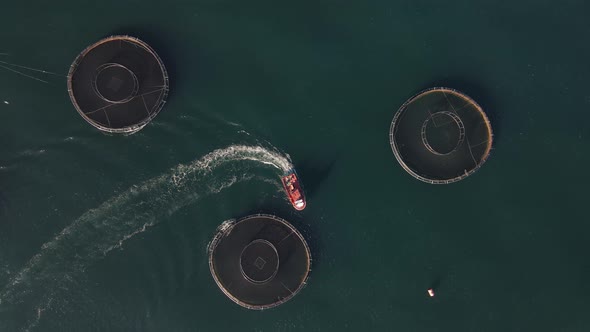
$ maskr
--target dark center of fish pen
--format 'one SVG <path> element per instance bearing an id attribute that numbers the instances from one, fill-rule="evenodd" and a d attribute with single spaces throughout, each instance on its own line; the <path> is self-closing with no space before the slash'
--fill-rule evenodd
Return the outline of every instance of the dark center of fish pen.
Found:
<path id="1" fill-rule="evenodd" d="M 440 155 L 445 155 L 455 151 L 464 140 L 465 132 L 464 126 L 460 118 L 454 113 L 445 111 L 432 114 L 424 121 L 421 132 L 422 139 L 423 143 L 430 152 Z"/>
<path id="2" fill-rule="evenodd" d="M 243 276 L 252 283 L 257 283 L 259 284 L 269 282 L 276 274 L 279 267 L 279 256 L 275 246 L 268 241 L 260 239 L 252 241 L 243 250 L 240 257 L 240 268 Z"/>
<path id="3" fill-rule="evenodd" d="M 107 63 L 97 67 L 94 80 L 94 88 L 96 93 L 105 101 L 113 103 L 126 103 L 135 97 L 138 91 L 139 87 L 137 76 L 129 68 L 117 63 Z"/>

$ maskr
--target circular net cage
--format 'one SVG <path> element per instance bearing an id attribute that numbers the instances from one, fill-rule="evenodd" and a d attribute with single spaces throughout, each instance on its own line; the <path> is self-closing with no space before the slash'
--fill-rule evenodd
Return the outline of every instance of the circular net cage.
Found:
<path id="1" fill-rule="evenodd" d="M 103 132 L 129 134 L 137 132 L 150 122 L 160 111 L 165 103 L 169 88 L 169 81 L 167 72 L 163 63 L 154 50 L 144 42 L 136 38 L 128 36 L 110 36 L 90 46 L 80 53 L 71 66 L 67 79 L 68 90 L 72 103 L 80 115 L 89 123 Z"/>
<path id="2" fill-rule="evenodd" d="M 309 247 L 300 233 L 291 225 L 283 219 L 270 215 L 258 214 L 245 217 L 236 221 L 232 220 L 227 221 L 217 228 L 217 232 L 208 247 L 210 271 L 215 281 L 226 296 L 244 308 L 259 310 L 275 307 L 287 301 L 296 295 L 305 285 L 309 274 L 311 263 L 311 257 Z"/>
<path id="3" fill-rule="evenodd" d="M 423 91 L 414 96 L 404 103 L 395 115 L 392 121 L 389 135 L 391 147 L 396 158 L 403 168 L 414 177 L 422 181 L 433 184 L 446 184 L 458 181 L 470 175 L 480 168 L 490 154 L 493 138 L 491 125 L 484 111 L 474 100 L 462 93 L 453 89 L 438 87 Z"/>

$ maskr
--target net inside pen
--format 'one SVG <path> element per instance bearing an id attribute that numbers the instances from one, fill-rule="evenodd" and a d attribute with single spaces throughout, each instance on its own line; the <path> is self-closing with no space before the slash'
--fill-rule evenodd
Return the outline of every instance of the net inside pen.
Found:
<path id="1" fill-rule="evenodd" d="M 458 181 L 472 174 L 483 164 L 489 155 L 492 144 L 492 130 L 488 119 L 482 108 L 473 100 L 467 96 L 455 90 L 447 88 L 433 88 L 424 91 L 409 99 L 397 112 L 391 124 L 390 131 L 390 143 L 397 160 L 407 172 L 416 178 L 425 182 L 436 184 L 443 184 Z"/>
<path id="2" fill-rule="evenodd" d="M 142 128 L 154 118 L 163 107 L 169 90 L 169 81 L 167 72 L 162 61 L 151 47 L 139 39 L 127 36 L 113 36 L 102 40 L 90 46 L 79 55 L 71 66 L 68 76 L 68 89 L 72 102 L 76 109 L 85 120 L 99 129 L 107 132 L 120 133 L 132 133 Z"/>
<path id="3" fill-rule="evenodd" d="M 309 248 L 302 236 L 294 227 L 285 221 L 275 216 L 259 214 L 242 218 L 236 222 L 224 223 L 218 229 L 217 233 L 209 245 L 209 265 L 213 278 L 224 294 L 237 304 L 250 309 L 265 309 L 277 306 L 287 301 L 297 294 L 305 284 L 310 270 L 311 259 Z"/>

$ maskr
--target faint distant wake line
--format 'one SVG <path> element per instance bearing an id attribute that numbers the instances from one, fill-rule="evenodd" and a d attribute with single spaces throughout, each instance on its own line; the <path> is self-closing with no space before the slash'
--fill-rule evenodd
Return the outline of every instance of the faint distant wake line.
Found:
<path id="1" fill-rule="evenodd" d="M 0 64 L 0 68 L 4 68 L 5 69 L 21 75 L 41 82 L 49 84 L 47 83 L 50 83 L 46 81 L 32 76 L 26 74 L 8 67 L 1 65 Z"/>
<path id="2" fill-rule="evenodd" d="M 46 292 L 34 295 L 32 287 L 42 285 L 43 289 L 50 290 L 64 288 L 63 283 L 73 279 L 73 275 L 82 272 L 92 262 L 102 257 L 114 249 L 121 247 L 125 241 L 155 225 L 181 208 L 193 203 L 203 196 L 216 193 L 238 182 L 251 179 L 250 175 L 240 176 L 232 175 L 219 181 L 220 176 L 212 174 L 214 170 L 228 163 L 239 161 L 252 161 L 272 166 L 283 172 L 293 167 L 290 161 L 280 153 L 257 146 L 236 145 L 216 150 L 189 164 L 182 164 L 175 167 L 170 172 L 136 185 L 119 195 L 108 200 L 98 207 L 88 211 L 65 228 L 50 241 L 42 245 L 40 252 L 33 257 L 0 292 L 0 314 L 16 310 L 32 310 L 25 305 L 27 300 L 47 302 Z M 34 327 L 41 316 L 31 313 L 26 329 Z M 49 299 L 54 299 L 53 294 L 49 294 Z M 12 305 L 20 308 L 11 308 Z"/>
<path id="3" fill-rule="evenodd" d="M 47 71 L 40 69 L 36 69 L 36 68 L 24 66 L 7 62 L 3 61 L 0 61 L 0 63 L 1 63 L 8 66 L 20 68 L 32 71 L 39 72 L 45 74 L 58 76 L 63 77 L 68 77 L 65 75 L 63 75 Z"/>

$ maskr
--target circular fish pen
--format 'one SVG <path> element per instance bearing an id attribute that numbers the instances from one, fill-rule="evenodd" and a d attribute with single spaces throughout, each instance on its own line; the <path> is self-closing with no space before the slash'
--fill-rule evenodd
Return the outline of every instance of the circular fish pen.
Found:
<path id="1" fill-rule="evenodd" d="M 405 170 L 416 179 L 433 184 L 446 184 L 455 182 L 463 179 L 477 171 L 487 159 L 491 150 L 493 138 L 491 125 L 484 111 L 473 99 L 458 91 L 450 88 L 437 87 L 425 90 L 412 97 L 402 105 L 392 120 L 389 134 L 390 144 L 396 159 Z"/>
<path id="2" fill-rule="evenodd" d="M 128 36 L 110 36 L 90 46 L 80 53 L 71 66 L 67 78 L 68 91 L 71 100 L 78 113 L 89 123 L 103 132 L 129 134 L 135 133 L 147 125 L 161 110 L 164 106 L 169 89 L 169 81 L 167 72 L 163 63 L 154 50 L 144 42 L 136 38 Z"/>
<path id="3" fill-rule="evenodd" d="M 309 247 L 301 234 L 288 222 L 275 216 L 262 214 L 258 214 L 245 217 L 238 220 L 230 220 L 223 223 L 218 228 L 215 236 L 208 246 L 209 265 L 212 276 L 222 292 L 234 302 L 245 308 L 259 310 L 275 307 L 287 301 L 293 297 L 305 286 L 311 266 L 311 257 Z"/>

